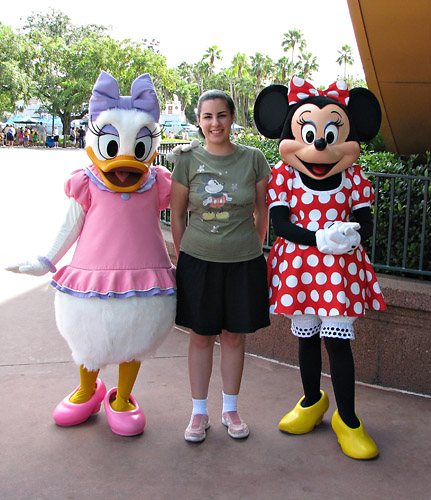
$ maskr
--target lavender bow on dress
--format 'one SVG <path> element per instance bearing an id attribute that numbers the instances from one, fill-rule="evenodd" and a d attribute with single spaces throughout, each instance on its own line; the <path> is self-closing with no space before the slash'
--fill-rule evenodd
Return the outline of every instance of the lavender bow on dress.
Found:
<path id="1" fill-rule="evenodd" d="M 157 124 L 160 117 L 160 108 L 156 93 L 150 76 L 148 73 L 140 76 L 134 80 L 131 86 L 131 96 L 120 96 L 118 83 L 116 79 L 106 72 L 102 70 L 94 86 L 89 105 L 90 120 L 95 120 L 99 115 L 103 111 L 114 108 L 127 109 L 134 109 L 148 113 L 154 120 Z"/>

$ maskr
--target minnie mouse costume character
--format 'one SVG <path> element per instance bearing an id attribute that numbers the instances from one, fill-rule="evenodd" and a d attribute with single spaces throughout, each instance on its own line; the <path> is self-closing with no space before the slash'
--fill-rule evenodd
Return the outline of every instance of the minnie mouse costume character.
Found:
<path id="1" fill-rule="evenodd" d="M 371 205 L 374 197 L 373 188 L 359 165 L 355 164 L 360 152 L 359 142 L 369 140 L 377 134 L 381 121 L 381 111 L 378 101 L 370 91 L 359 87 L 349 92 L 344 81 L 335 82 L 325 91 L 318 90 L 302 79 L 293 76 L 289 89 L 281 85 L 270 85 L 259 94 L 255 107 L 255 121 L 260 133 L 269 138 L 280 138 L 279 149 L 282 160 L 273 168 L 267 192 L 267 201 L 277 238 L 268 257 L 270 296 L 270 313 L 289 316 L 292 332 L 299 340 L 299 362 L 304 395 L 293 409 L 279 423 L 280 430 L 294 434 L 308 433 L 320 424 L 329 406 L 328 395 L 320 389 L 322 336 L 329 356 L 331 375 L 337 407 L 332 419 L 332 426 L 342 450 L 347 456 L 357 459 L 369 459 L 378 456 L 378 448 L 355 413 L 354 393 L 355 389 L 354 364 L 350 343 L 354 336 L 353 323 L 357 317 L 365 314 L 365 309 L 384 310 L 386 306 L 370 261 L 361 243 L 372 235 Z"/>
<path id="2" fill-rule="evenodd" d="M 65 185 L 66 194 L 71 198 L 66 219 L 51 249 L 36 261 L 9 267 L 11 271 L 41 276 L 49 271 L 56 272 L 51 283 L 57 290 L 55 301 L 56 319 L 59 330 L 71 349 L 73 359 L 80 368 L 80 385 L 55 408 L 53 418 L 59 426 L 72 426 L 82 423 L 99 410 L 103 400 L 109 424 L 114 433 L 126 436 L 142 434 L 146 421 L 143 411 L 131 393 L 143 358 L 156 350 L 173 327 L 176 307 L 175 269 L 167 253 L 159 222 L 160 211 L 168 207 L 170 198 L 170 172 L 163 166 L 152 166 L 160 140 L 159 104 L 150 75 L 142 75 L 133 82 L 130 96 L 120 96 L 118 83 L 110 74 L 102 72 L 95 84 L 89 104 L 90 123 L 86 138 L 86 152 L 94 164 L 86 168 L 73 172 Z M 118 386 L 107 392 L 104 384 L 98 377 L 99 370 L 111 362 L 119 365 Z M 78 238 L 77 246 L 70 264 L 57 271 L 55 266 Z"/>

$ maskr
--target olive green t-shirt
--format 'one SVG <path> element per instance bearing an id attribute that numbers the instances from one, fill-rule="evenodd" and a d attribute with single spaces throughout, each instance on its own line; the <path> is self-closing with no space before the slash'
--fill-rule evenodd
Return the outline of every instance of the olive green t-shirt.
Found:
<path id="1" fill-rule="evenodd" d="M 237 262 L 250 260 L 262 254 L 262 245 L 254 223 L 254 213 L 256 193 L 256 184 L 270 174 L 270 168 L 261 150 L 237 144 L 233 154 L 225 156 L 219 156 L 208 153 L 202 146 L 182 154 L 177 161 L 171 177 L 189 189 L 189 200 L 190 220 L 181 242 L 180 249 L 190 255 L 199 259 L 216 262 Z"/>

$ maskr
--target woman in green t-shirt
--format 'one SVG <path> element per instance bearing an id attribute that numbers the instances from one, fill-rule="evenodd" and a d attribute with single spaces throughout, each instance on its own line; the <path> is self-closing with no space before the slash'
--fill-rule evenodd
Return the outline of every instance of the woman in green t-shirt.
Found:
<path id="1" fill-rule="evenodd" d="M 234 144 L 229 139 L 235 113 L 234 103 L 229 95 L 219 90 L 205 92 L 199 99 L 197 112 L 200 130 L 205 139 L 205 147 L 199 146 L 179 155 L 172 175 L 171 220 L 173 238 L 178 257 L 177 274 L 178 299 L 176 323 L 191 330 L 188 363 L 193 406 L 192 416 L 185 432 L 185 440 L 195 442 L 203 441 L 210 425 L 207 408 L 208 389 L 212 370 L 214 342 L 219 334 L 221 353 L 221 372 L 223 384 L 223 401 L 222 420 L 232 438 L 246 438 L 249 433 L 248 427 L 237 412 L 237 401 L 243 372 L 245 345 L 245 334 L 269 325 L 269 313 L 266 263 L 262 248 L 268 222 L 268 214 L 265 199 L 267 182 L 270 170 L 263 154 L 257 149 Z M 190 210 L 189 223 L 186 228 L 186 213 Z"/>

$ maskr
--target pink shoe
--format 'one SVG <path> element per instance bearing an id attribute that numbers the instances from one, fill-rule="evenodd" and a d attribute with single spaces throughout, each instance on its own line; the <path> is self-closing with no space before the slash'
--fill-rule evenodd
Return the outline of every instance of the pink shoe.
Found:
<path id="1" fill-rule="evenodd" d="M 99 412 L 102 401 L 106 393 L 106 388 L 104 383 L 97 377 L 96 384 L 96 390 L 90 400 L 84 403 L 76 404 L 70 402 L 70 397 L 80 388 L 78 387 L 58 404 L 53 413 L 53 417 L 58 426 L 72 426 L 80 424 L 86 421 L 91 415 Z"/>
<path id="2" fill-rule="evenodd" d="M 135 436 L 143 433 L 146 422 L 145 416 L 136 399 L 130 394 L 129 400 L 135 407 L 133 411 L 119 412 L 115 411 L 111 406 L 110 402 L 115 399 L 117 392 L 117 388 L 112 388 L 105 396 L 104 401 L 104 405 L 109 425 L 113 433 L 122 436 Z"/>
<path id="3" fill-rule="evenodd" d="M 196 414 L 191 416 L 190 422 L 188 426 L 185 431 L 184 436 L 185 440 L 191 442 L 200 442 L 206 439 L 206 431 L 210 426 L 209 417 L 205 414 Z"/>
<path id="4" fill-rule="evenodd" d="M 228 435 L 235 439 L 245 438 L 249 436 L 249 429 L 247 425 L 241 418 L 235 410 L 230 412 L 226 412 L 222 414 L 222 422 L 228 429 Z"/>

